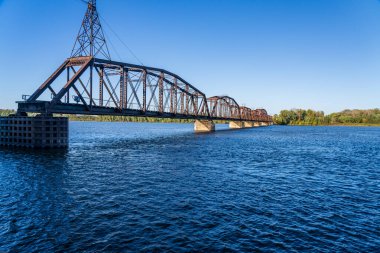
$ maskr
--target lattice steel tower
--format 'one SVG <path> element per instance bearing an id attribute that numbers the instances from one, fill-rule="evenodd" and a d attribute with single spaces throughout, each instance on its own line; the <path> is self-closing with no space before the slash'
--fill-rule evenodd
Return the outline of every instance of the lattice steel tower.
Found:
<path id="1" fill-rule="evenodd" d="M 70 57 L 87 56 L 92 56 L 96 57 L 105 58 L 111 60 L 110 54 L 107 45 L 98 14 L 96 7 L 96 0 L 89 0 L 87 4 L 88 6 L 87 10 L 77 37 Z"/>

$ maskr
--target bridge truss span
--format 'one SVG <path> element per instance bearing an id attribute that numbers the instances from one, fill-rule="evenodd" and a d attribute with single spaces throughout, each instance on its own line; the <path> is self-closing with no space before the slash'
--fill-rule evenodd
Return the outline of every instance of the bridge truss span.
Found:
<path id="1" fill-rule="evenodd" d="M 113 61 L 110 56 L 96 6 L 96 0 L 88 0 L 86 13 L 74 45 L 71 56 L 29 97 L 23 96 L 24 101 L 18 102 L 18 113 L 24 115 L 29 112 L 44 114 L 72 114 L 95 115 L 130 116 L 170 118 L 183 118 L 210 121 L 214 120 L 253 121 L 258 117 L 262 120 L 268 121 L 272 119 L 263 111 L 254 111 L 246 107 L 241 107 L 233 98 L 226 96 L 218 96 L 206 98 L 205 94 L 179 76 L 163 69 Z"/>
<path id="2" fill-rule="evenodd" d="M 170 118 L 182 118 L 204 120 L 258 121 L 260 116 L 260 121 L 271 121 L 265 110 L 253 110 L 249 108 L 240 106 L 234 99 L 228 96 L 217 96 L 206 98 L 205 94 L 179 76 L 163 69 L 108 60 L 100 59 L 90 56 L 68 58 L 26 101 L 19 102 L 18 111 L 22 113 L 33 112 L 47 114 L 64 114 L 103 115 L 126 116 L 136 116 Z"/>
<path id="3" fill-rule="evenodd" d="M 232 98 L 228 96 L 214 96 L 207 99 L 210 112 L 212 118 L 221 119 L 227 119 L 242 120 L 239 104 Z"/>
<path id="4" fill-rule="evenodd" d="M 39 89 L 24 102 L 19 102 L 19 112 L 26 112 L 76 114 L 105 115 L 132 116 L 145 116 L 149 117 L 209 119 L 210 115 L 205 94 L 178 76 L 165 70 L 156 68 L 88 57 L 75 57 L 68 59 L 41 85 Z M 47 102 L 45 93 L 51 93 L 47 97 Z M 40 99 L 45 95 L 45 101 Z"/>

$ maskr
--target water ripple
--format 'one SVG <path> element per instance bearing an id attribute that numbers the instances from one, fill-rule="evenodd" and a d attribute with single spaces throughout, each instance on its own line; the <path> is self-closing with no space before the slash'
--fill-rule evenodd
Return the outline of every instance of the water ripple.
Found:
<path id="1" fill-rule="evenodd" d="M 380 128 L 326 127 L 281 127 L 257 128 L 235 131 L 219 131 L 212 134 L 194 135 L 191 125 L 167 124 L 110 123 L 86 123 L 72 122 L 70 126 L 70 149 L 62 151 L 25 151 L 0 149 L 0 252 L 50 252 L 54 251 L 75 252 L 81 251 L 100 252 L 156 251 L 181 252 L 250 252 L 255 251 L 274 252 L 377 252 L 380 246 Z M 219 130 L 227 127 L 218 125 Z"/>

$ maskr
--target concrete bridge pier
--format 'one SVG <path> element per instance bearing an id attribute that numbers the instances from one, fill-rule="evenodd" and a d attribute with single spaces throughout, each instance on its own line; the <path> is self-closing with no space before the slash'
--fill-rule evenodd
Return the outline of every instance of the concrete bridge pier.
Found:
<path id="1" fill-rule="evenodd" d="M 230 121 L 229 124 L 229 128 L 232 129 L 240 129 L 245 127 L 244 124 L 244 122 L 240 121 Z"/>
<path id="2" fill-rule="evenodd" d="M 260 126 L 267 126 L 270 125 L 266 122 L 260 122 Z"/>
<path id="3" fill-rule="evenodd" d="M 260 122 L 254 122 L 253 125 L 255 127 L 260 127 Z"/>
<path id="4" fill-rule="evenodd" d="M 197 133 L 214 132 L 215 130 L 215 125 L 213 121 L 209 120 L 196 120 L 194 124 L 194 131 Z"/>
<path id="5" fill-rule="evenodd" d="M 254 123 L 251 121 L 245 121 L 244 124 L 244 128 L 250 128 L 254 127 Z"/>

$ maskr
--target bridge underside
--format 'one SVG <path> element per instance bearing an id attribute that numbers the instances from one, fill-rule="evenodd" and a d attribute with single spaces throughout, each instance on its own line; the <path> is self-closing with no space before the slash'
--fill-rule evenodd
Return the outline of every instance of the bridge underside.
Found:
<path id="1" fill-rule="evenodd" d="M 162 113 L 155 111 L 144 111 L 132 109 L 119 109 L 111 107 L 107 107 L 93 106 L 91 110 L 87 110 L 85 106 L 80 104 L 61 103 L 51 106 L 51 102 L 41 101 L 34 102 L 18 102 L 18 113 L 27 113 L 50 114 L 61 114 L 84 115 L 95 115 L 99 116 L 103 115 L 122 116 L 147 117 L 181 119 L 208 120 L 213 121 L 219 120 L 224 121 L 237 121 L 246 122 L 248 120 L 225 117 L 217 116 L 219 117 L 214 116 L 208 117 L 210 116 L 200 115 L 167 113 L 167 112 Z M 251 119 L 251 122 L 260 122 L 260 120 Z"/>

